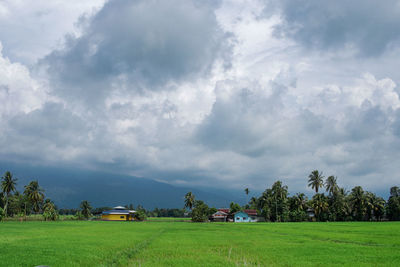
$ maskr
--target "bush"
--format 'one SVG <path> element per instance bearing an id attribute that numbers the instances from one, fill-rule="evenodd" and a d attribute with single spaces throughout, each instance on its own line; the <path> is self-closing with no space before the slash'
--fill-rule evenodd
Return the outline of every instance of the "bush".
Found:
<path id="1" fill-rule="evenodd" d="M 134 215 L 134 219 L 138 221 L 142 221 L 146 220 L 147 217 L 145 211 L 141 210 L 138 210 Z"/>
<path id="2" fill-rule="evenodd" d="M 75 217 L 76 220 L 82 220 L 86 218 L 82 215 L 81 211 L 77 211 L 74 217 Z"/>
<path id="3" fill-rule="evenodd" d="M 58 219 L 58 212 L 55 205 L 51 200 L 47 199 L 43 207 L 43 216 L 46 221 L 54 221 Z"/>

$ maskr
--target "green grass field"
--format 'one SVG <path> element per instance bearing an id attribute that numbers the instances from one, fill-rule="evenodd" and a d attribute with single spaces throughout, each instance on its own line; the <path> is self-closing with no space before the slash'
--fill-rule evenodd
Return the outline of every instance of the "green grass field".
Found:
<path id="1" fill-rule="evenodd" d="M 65 221 L 61 222 L 0 222 L 0 266 L 34 266 L 38 265 L 61 266 L 325 266 L 334 265 L 369 266 L 400 266 L 400 222 L 373 223 L 365 222 L 337 223 L 262 223 L 244 224 L 222 223 L 156 222 L 113 222 L 91 221 Z"/>

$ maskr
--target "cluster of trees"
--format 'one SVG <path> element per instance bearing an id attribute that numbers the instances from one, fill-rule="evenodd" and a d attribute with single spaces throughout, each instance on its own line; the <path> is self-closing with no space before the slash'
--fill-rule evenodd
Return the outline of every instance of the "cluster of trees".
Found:
<path id="1" fill-rule="evenodd" d="M 266 221 L 277 222 L 296 222 L 312 220 L 321 221 L 380 221 L 384 218 L 390 220 L 400 220 L 400 190 L 397 186 L 390 189 L 390 196 L 387 202 L 381 197 L 377 196 L 373 192 L 364 191 L 361 186 L 356 186 L 350 192 L 337 184 L 337 177 L 330 176 L 325 179 L 322 172 L 315 170 L 310 173 L 307 185 L 316 191 L 311 200 L 303 193 L 298 193 L 289 197 L 288 187 L 280 181 L 276 181 L 271 188 L 267 188 L 259 197 L 252 197 L 246 205 L 242 207 L 239 204 L 231 202 L 230 207 L 230 214 L 245 209 L 253 209 L 257 210 L 259 215 L 264 217 Z M 209 208 L 203 201 L 195 200 L 195 196 L 189 191 L 185 196 L 185 208 L 190 209 L 193 221 L 199 222 L 208 220 L 209 215 L 213 214 L 217 210 L 214 208 Z M 247 187 L 244 192 L 248 197 L 249 191 Z"/>
<path id="2" fill-rule="evenodd" d="M 193 222 L 204 222 L 208 220 L 209 216 L 216 212 L 218 210 L 214 207 L 210 208 L 205 202 L 201 200 L 196 200 L 194 195 L 192 192 L 188 192 L 185 196 L 185 201 L 184 199 L 185 204 L 184 206 L 185 208 L 189 208 L 190 210 L 191 217 Z"/>
<path id="3" fill-rule="evenodd" d="M 305 221 L 311 219 L 319 221 L 369 221 L 373 220 L 380 221 L 385 217 L 390 220 L 398 220 L 400 216 L 400 190 L 396 187 L 391 188 L 391 195 L 388 202 L 371 192 L 366 191 L 360 186 L 356 186 L 349 192 L 337 184 L 337 177 L 330 176 L 325 179 L 321 171 L 315 170 L 309 175 L 308 186 L 315 190 L 314 196 L 309 200 L 304 193 L 298 193 L 289 197 L 287 186 L 283 185 L 281 181 L 275 182 L 272 187 L 265 190 L 258 198 L 252 197 L 249 203 L 245 207 L 257 209 L 262 216 L 268 221 Z"/>
<path id="4" fill-rule="evenodd" d="M 11 172 L 7 171 L 1 178 L 0 208 L 0 221 L 3 217 L 14 216 L 18 216 L 23 219 L 28 215 L 42 213 L 46 221 L 47 220 L 55 220 L 58 216 L 57 209 L 54 203 L 49 199 L 45 198 L 44 190 L 39 185 L 38 181 L 31 181 L 28 185 L 24 186 L 24 191 L 21 193 L 16 189 L 17 179 L 13 177 Z"/>
<path id="5" fill-rule="evenodd" d="M 45 197 L 44 189 L 40 187 L 37 180 L 32 181 L 27 185 L 24 186 L 24 191 L 21 193 L 16 189 L 17 185 L 17 178 L 15 178 L 11 172 L 7 171 L 1 178 L 0 207 L 0 221 L 6 217 L 18 217 L 22 220 L 26 220 L 27 216 L 34 214 L 41 214 L 45 220 L 57 220 L 59 217 L 59 211 L 53 201 Z M 89 202 L 85 200 L 80 205 L 80 209 L 76 210 L 73 209 L 69 210 L 63 210 L 65 214 L 72 214 L 67 212 L 73 211 L 77 219 L 88 219 L 93 216 L 92 213 L 92 208 Z"/>

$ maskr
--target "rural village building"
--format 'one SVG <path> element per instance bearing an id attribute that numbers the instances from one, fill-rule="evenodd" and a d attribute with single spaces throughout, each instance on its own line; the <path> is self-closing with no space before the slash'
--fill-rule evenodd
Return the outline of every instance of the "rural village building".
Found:
<path id="1" fill-rule="evenodd" d="M 230 214 L 230 209 L 223 208 L 225 209 L 218 209 L 218 211 L 212 215 L 210 217 L 210 221 L 219 222 L 255 222 L 259 221 L 258 215 L 256 210 L 248 209 L 234 213 L 235 214 Z"/>
<path id="2" fill-rule="evenodd" d="M 102 220 L 107 221 L 133 221 L 134 219 L 134 213 L 136 213 L 136 211 L 132 210 L 128 210 L 128 209 L 122 206 L 116 206 L 118 207 L 114 207 L 112 210 L 104 211 L 102 213 L 102 217 L 101 215 Z"/>
<path id="3" fill-rule="evenodd" d="M 234 222 L 257 222 L 258 220 L 257 211 L 255 210 L 245 210 L 237 212 L 234 215 Z"/>

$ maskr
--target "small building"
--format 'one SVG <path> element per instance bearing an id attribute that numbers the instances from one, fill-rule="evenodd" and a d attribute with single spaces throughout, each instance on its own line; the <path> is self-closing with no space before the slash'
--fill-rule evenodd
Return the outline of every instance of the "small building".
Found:
<path id="1" fill-rule="evenodd" d="M 102 220 L 107 221 L 133 221 L 134 219 L 134 213 L 136 213 L 136 211 L 132 210 L 128 210 L 128 209 L 122 206 L 119 206 L 115 207 L 111 210 L 103 211 L 101 216 Z"/>
<path id="2" fill-rule="evenodd" d="M 258 211 L 254 210 L 246 209 L 248 210 L 239 211 L 234 214 L 234 222 L 256 222 L 258 221 L 258 217 L 257 212 Z"/>
<path id="3" fill-rule="evenodd" d="M 226 222 L 227 220 L 227 218 L 229 214 L 226 212 L 219 210 L 217 212 L 211 215 L 209 219 L 211 220 L 209 221 L 216 222 Z"/>

